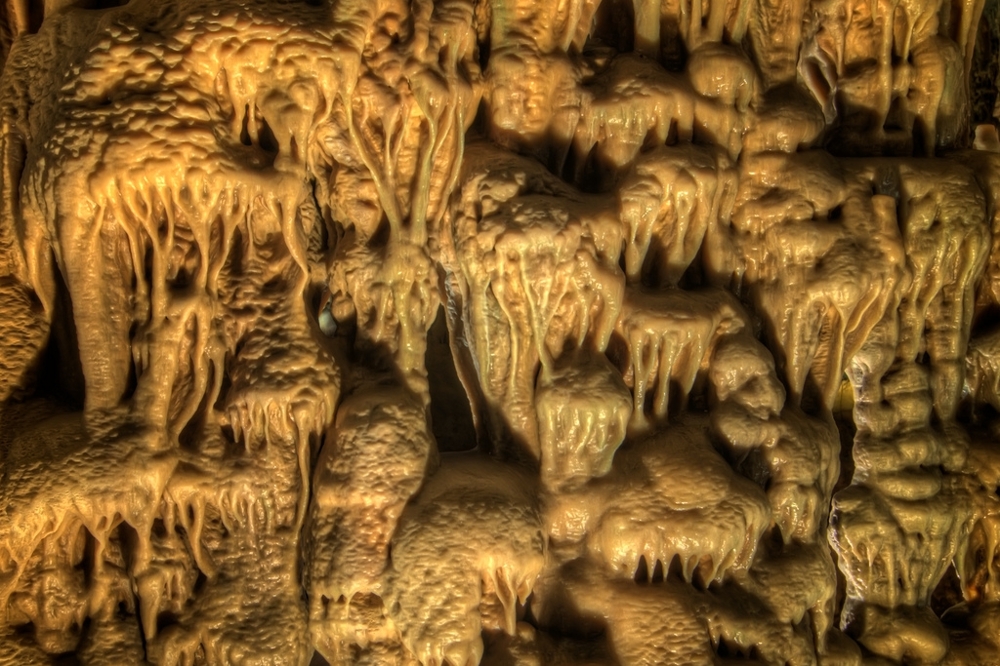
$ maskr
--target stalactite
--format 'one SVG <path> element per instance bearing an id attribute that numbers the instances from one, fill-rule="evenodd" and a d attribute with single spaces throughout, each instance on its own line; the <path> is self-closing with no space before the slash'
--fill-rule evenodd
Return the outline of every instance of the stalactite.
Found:
<path id="1" fill-rule="evenodd" d="M 190 0 L 40 3 L 28 0 L 0 9 L 0 664 L 308 664 L 316 651 L 331 664 L 621 663 L 988 663 L 998 651 L 1000 333 L 1000 168 L 994 124 L 971 128 L 972 74 L 988 2 L 924 0 L 770 2 L 625 0 Z"/>

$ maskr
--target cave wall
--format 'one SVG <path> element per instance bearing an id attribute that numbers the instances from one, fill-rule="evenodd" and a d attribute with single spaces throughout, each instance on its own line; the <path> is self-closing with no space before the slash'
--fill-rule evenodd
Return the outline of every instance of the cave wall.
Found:
<path id="1" fill-rule="evenodd" d="M 1000 654 L 1000 143 L 998 137 L 996 0 L 83 0 L 3 0 L 0 12 L 0 665 L 390 664 L 989 664 Z"/>

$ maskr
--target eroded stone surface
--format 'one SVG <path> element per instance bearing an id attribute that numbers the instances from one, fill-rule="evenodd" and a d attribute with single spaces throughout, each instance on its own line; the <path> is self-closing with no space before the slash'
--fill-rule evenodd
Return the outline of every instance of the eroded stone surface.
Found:
<path id="1" fill-rule="evenodd" d="M 1000 651 L 1000 327 L 1000 141 L 980 109 L 995 43 L 996 0 L 827 0 L 702 2 L 645 0 L 130 0 L 9 0 L 0 15 L 0 665 L 421 664 L 986 664 Z"/>

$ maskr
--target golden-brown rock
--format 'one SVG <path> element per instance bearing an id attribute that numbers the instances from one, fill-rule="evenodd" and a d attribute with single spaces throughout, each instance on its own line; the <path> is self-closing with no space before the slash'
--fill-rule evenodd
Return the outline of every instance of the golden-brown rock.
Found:
<path id="1" fill-rule="evenodd" d="M 0 15 L 0 665 L 219 665 L 732 664 L 989 664 L 1000 650 L 1000 327 L 1000 162 L 996 123 L 981 117 L 983 64 L 995 50 L 995 0 L 4 0 Z"/>

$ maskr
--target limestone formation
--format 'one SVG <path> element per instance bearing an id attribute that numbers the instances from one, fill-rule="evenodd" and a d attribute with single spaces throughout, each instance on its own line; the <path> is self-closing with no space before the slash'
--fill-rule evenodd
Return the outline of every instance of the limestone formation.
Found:
<path id="1" fill-rule="evenodd" d="M 0 666 L 418 665 L 991 664 L 1000 651 L 1000 142 L 996 128 L 998 0 L 3 0 L 0 20 Z"/>

